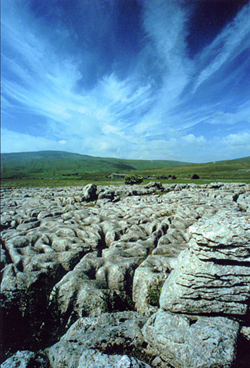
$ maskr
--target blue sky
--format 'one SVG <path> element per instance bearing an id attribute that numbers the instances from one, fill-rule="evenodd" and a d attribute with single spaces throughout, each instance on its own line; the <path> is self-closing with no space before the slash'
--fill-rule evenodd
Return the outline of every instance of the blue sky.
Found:
<path id="1" fill-rule="evenodd" d="M 20 152 L 46 150 L 60 150 L 96 156 L 138 159 L 164 159 L 195 162 L 206 162 L 250 156 L 250 1 L 240 0 L 56 0 L 1 0 L 2 29 L 1 36 L 2 69 L 1 130 L 1 152 Z"/>

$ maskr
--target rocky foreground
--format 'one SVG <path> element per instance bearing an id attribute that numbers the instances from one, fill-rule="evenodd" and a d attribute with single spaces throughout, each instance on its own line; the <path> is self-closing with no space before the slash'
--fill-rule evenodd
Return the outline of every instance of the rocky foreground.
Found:
<path id="1" fill-rule="evenodd" d="M 126 368 L 153 367 L 165 368 L 212 367 L 250 367 L 250 186 L 245 184 L 227 184 L 217 183 L 206 185 L 179 184 L 165 185 L 150 183 L 143 186 L 97 187 L 92 184 L 85 187 L 24 189 L 2 189 L 1 237 L 2 309 L 3 320 L 2 368 L 15 367 L 59 368 L 108 367 Z"/>

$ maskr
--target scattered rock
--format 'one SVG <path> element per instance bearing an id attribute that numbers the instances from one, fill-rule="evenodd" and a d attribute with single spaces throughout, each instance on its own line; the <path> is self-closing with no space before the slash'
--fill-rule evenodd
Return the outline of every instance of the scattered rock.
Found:
<path id="1" fill-rule="evenodd" d="M 248 341 L 250 341 L 250 327 L 248 326 L 242 326 L 240 330 L 240 332 L 244 338 Z"/>
<path id="2" fill-rule="evenodd" d="M 199 316 L 190 318 L 184 315 L 174 315 L 161 311 L 151 316 L 143 329 L 145 341 L 150 345 L 146 348 L 149 354 L 160 357 L 161 361 L 159 366 L 163 368 L 171 366 L 177 368 L 194 368 L 202 367 L 207 368 L 211 367 L 222 368 L 227 368 L 231 367 L 236 355 L 236 345 L 239 328 L 239 323 L 223 317 L 205 317 Z"/>
<path id="3" fill-rule="evenodd" d="M 67 367 L 79 367 L 81 357 L 84 352 L 83 359 L 87 358 L 85 352 L 91 349 L 106 354 L 121 354 L 136 351 L 141 351 L 143 343 L 142 328 L 147 319 L 139 313 L 133 312 L 119 312 L 117 313 L 107 313 L 95 318 L 87 317 L 78 319 L 69 329 L 59 342 L 46 350 L 52 368 Z"/>
<path id="4" fill-rule="evenodd" d="M 111 355 L 103 354 L 92 349 L 83 352 L 81 356 L 79 361 L 78 368 L 84 368 L 88 367 L 95 368 L 150 368 L 149 365 L 135 358 L 124 355 Z"/>
<path id="5" fill-rule="evenodd" d="M 83 189 L 83 193 L 84 197 L 87 201 L 92 201 L 96 199 L 97 197 L 97 193 L 96 195 L 97 188 L 95 184 L 90 184 L 86 185 Z"/>
<path id="6" fill-rule="evenodd" d="M 248 344 L 250 280 L 250 216 L 249 212 L 250 194 L 249 185 L 214 183 L 207 185 L 183 184 L 163 184 L 152 182 L 146 185 L 127 185 L 100 187 L 90 184 L 85 187 L 2 189 L 1 236 L 1 256 L 2 278 L 1 292 L 5 339 L 3 348 L 5 359 L 18 350 L 37 350 L 53 344 L 75 320 L 74 335 L 79 322 L 80 335 L 76 339 L 66 334 L 59 342 L 48 350 L 53 367 L 77 367 L 82 361 L 117 366 L 122 363 L 142 367 L 144 363 L 132 359 L 134 351 L 141 352 L 133 356 L 156 367 L 164 367 L 168 364 L 185 368 L 196 364 L 187 350 L 189 345 L 202 362 L 203 353 L 212 357 L 204 367 L 230 366 L 236 351 L 236 336 L 240 324 L 242 337 Z M 165 320 L 172 332 L 167 339 L 167 330 L 163 328 L 167 343 L 153 342 L 153 336 L 161 335 L 160 323 Z M 170 328 L 178 320 L 183 329 L 184 341 L 179 349 L 183 358 L 179 358 L 176 337 L 181 333 Z M 188 332 L 197 337 L 197 341 L 206 335 L 207 340 L 202 341 L 202 349 L 189 337 Z M 154 319 L 150 319 L 142 335 L 141 328 L 152 313 L 156 313 Z M 137 330 L 138 340 L 132 338 L 129 329 Z M 230 327 L 227 333 L 220 327 L 223 323 Z M 113 311 L 119 311 L 122 321 L 113 315 Z M 224 343 L 228 343 L 228 350 L 226 354 Z M 214 354 L 211 349 L 214 338 Z M 145 354 L 146 343 L 150 344 Z M 134 307 L 142 314 L 135 312 Z M 132 312 L 124 312 L 128 308 Z"/>
<path id="7" fill-rule="evenodd" d="M 4 362 L 1 365 L 2 368 L 27 368 L 31 367 L 38 368 L 48 368 L 49 364 L 45 356 L 42 356 L 33 352 L 29 351 L 17 351 L 13 356 L 9 358 Z"/>

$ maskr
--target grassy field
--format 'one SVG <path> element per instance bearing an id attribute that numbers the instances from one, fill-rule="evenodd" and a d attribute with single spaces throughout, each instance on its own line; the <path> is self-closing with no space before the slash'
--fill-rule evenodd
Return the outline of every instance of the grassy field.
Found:
<path id="1" fill-rule="evenodd" d="M 219 161 L 214 163 L 196 164 L 175 161 L 163 160 L 130 160 L 110 158 L 102 158 L 64 152 L 52 151 L 43 151 L 39 152 L 1 154 L 1 183 L 2 187 L 20 187 L 41 186 L 45 187 L 70 186 L 80 186 L 85 185 L 90 182 L 94 182 L 99 185 L 118 184 L 124 183 L 124 180 L 118 179 L 116 180 L 107 178 L 111 173 L 140 174 L 145 178 L 143 183 L 153 180 L 157 180 L 165 183 L 182 182 L 207 183 L 215 181 L 240 182 L 250 183 L 250 157 L 226 161 Z M 193 181 L 192 177 L 195 173 L 200 178 Z M 174 175 L 177 179 L 171 179 Z"/>
<path id="2" fill-rule="evenodd" d="M 186 182 L 184 181 L 191 182 L 190 181 L 198 183 L 199 182 L 211 182 L 215 181 L 236 182 L 242 181 L 243 182 L 250 183 L 250 157 L 246 157 L 239 159 L 213 162 L 201 164 L 181 165 L 183 166 L 168 168 L 169 167 L 153 170 L 137 170 L 136 172 L 143 176 L 149 176 L 164 180 L 164 177 L 175 176 L 177 181 Z M 191 179 L 194 174 L 198 175 L 199 179 L 193 180 Z"/>

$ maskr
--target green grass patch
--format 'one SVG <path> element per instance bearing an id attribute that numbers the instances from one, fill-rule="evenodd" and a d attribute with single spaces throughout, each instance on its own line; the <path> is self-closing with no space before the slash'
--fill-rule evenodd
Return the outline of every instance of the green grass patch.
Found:
<path id="1" fill-rule="evenodd" d="M 53 187 L 76 186 L 83 186 L 93 181 L 96 185 L 124 184 L 126 180 L 118 179 L 109 179 L 110 173 L 119 173 L 138 176 L 144 177 L 143 185 L 152 180 L 170 184 L 175 183 L 186 183 L 205 184 L 217 181 L 226 182 L 241 182 L 250 183 L 250 157 L 234 160 L 213 162 L 202 164 L 191 164 L 182 162 L 166 160 L 128 160 L 122 159 L 94 157 L 64 152 L 50 151 L 43 151 L 39 152 L 1 154 L 1 183 L 2 187 Z M 191 179 L 195 173 L 200 179 Z"/>
<path id="2" fill-rule="evenodd" d="M 154 306 L 159 307 L 159 301 L 163 284 L 162 282 L 160 285 L 152 285 L 149 287 L 148 288 L 148 301 L 150 305 Z"/>

